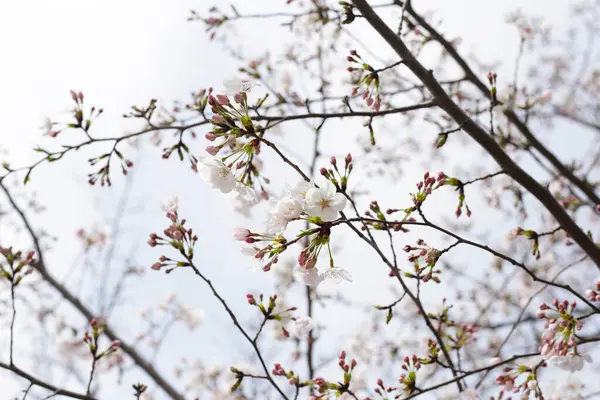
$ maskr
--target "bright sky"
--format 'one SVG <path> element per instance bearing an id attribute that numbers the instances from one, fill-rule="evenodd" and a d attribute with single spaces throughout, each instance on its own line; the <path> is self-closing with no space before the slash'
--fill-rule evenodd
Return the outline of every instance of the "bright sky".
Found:
<path id="1" fill-rule="evenodd" d="M 132 128 L 119 117 L 135 104 L 142 105 L 155 98 L 167 105 L 174 99 L 187 99 L 190 92 L 209 86 L 220 87 L 223 80 L 234 75 L 239 65 L 215 44 L 208 41 L 201 24 L 186 22 L 191 7 L 202 12 L 217 1 L 111 0 L 97 1 L 65 0 L 0 2 L 0 119 L 3 128 L 0 134 L 0 149 L 8 151 L 7 158 L 13 166 L 27 165 L 38 158 L 31 150 L 35 145 L 56 146 L 57 141 L 41 136 L 39 127 L 44 116 L 57 117 L 70 105 L 69 89 L 83 90 L 87 102 L 104 108 L 105 113 L 95 130 L 98 136 L 116 136 Z M 229 240 L 232 227 L 242 224 L 259 229 L 264 219 L 264 208 L 255 211 L 256 217 L 249 222 L 231 212 L 231 207 L 193 175 L 185 163 L 161 160 L 158 151 L 145 147 L 143 159 L 135 158 L 134 205 L 142 206 L 142 212 L 127 217 L 124 224 L 128 234 L 117 250 L 124 255 L 134 246 L 140 249 L 138 260 L 148 267 L 159 254 L 144 247 L 148 232 L 163 230 L 165 221 L 158 207 L 160 201 L 172 194 L 180 195 L 183 212 L 200 233 L 201 263 L 239 310 L 245 310 L 243 295 L 250 289 L 263 286 L 264 276 L 247 272 L 247 261 Z M 115 173 L 112 188 L 89 187 L 85 181 L 89 169 L 85 160 L 100 150 L 89 150 L 53 165 L 44 165 L 33 173 L 31 188 L 48 211 L 32 219 L 37 227 L 44 227 L 60 238 L 49 257 L 59 275 L 63 261 L 73 259 L 74 232 L 79 228 L 109 221 L 125 180 Z M 464 38 L 462 52 L 476 51 L 483 60 L 505 59 L 512 63 L 518 43 L 513 29 L 504 25 L 504 13 L 518 7 L 543 13 L 551 23 L 564 17 L 567 2 L 542 0 L 517 1 L 445 0 L 414 1 L 416 9 L 434 9 L 443 21 L 443 31 Z M 193 337 L 182 329 L 174 333 L 180 340 L 167 342 L 171 349 L 162 359 L 168 366 L 190 351 L 207 359 L 216 358 L 225 363 L 244 359 L 250 353 L 236 337 L 232 352 L 231 340 L 219 333 L 230 329 L 230 323 L 202 286 L 182 274 L 167 275 L 149 273 L 128 299 L 128 311 L 156 305 L 170 292 L 177 292 L 182 299 L 206 311 L 206 322 Z M 283 44 L 274 33 L 278 32 L 276 21 L 254 23 L 240 36 L 249 54 L 259 54 L 269 48 L 280 48 Z M 284 0 L 236 0 L 240 11 L 261 12 L 269 8 L 280 8 Z M 355 276 L 365 278 L 363 287 L 339 287 L 346 294 L 376 290 L 364 272 L 353 270 Z M 278 188 L 293 175 L 291 171 L 280 170 L 269 175 Z M 0 386 L 0 397 L 8 396 L 20 388 L 11 378 Z M 138 326 L 130 323 L 119 330 L 129 340 L 137 333 Z M 340 256 L 341 263 L 352 265 L 357 253 L 356 249 Z M 302 139 L 289 139 L 292 147 L 300 152 L 308 148 Z M 422 170 L 407 171 L 405 179 L 411 185 Z M 0 231 L 3 240 L 12 240 L 9 229 Z M 205 143 L 198 140 L 195 152 L 200 154 Z M 123 321 L 130 317 L 126 314 L 118 314 Z M 4 383 L 9 375 L 0 373 Z"/>

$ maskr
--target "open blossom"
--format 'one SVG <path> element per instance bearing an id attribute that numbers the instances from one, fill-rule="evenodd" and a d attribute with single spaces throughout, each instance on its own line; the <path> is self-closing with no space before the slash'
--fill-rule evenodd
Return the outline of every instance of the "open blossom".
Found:
<path id="1" fill-rule="evenodd" d="M 232 78 L 227 80 L 223 82 L 225 89 L 225 93 L 228 95 L 233 95 L 238 94 L 242 92 L 249 92 L 253 87 L 257 86 L 257 83 L 249 80 L 236 78 Z"/>
<path id="2" fill-rule="evenodd" d="M 295 198 L 291 196 L 284 196 L 277 201 L 274 208 L 273 212 L 280 215 L 289 220 L 297 219 L 301 215 L 303 211 L 303 207 L 302 202 Z"/>
<path id="3" fill-rule="evenodd" d="M 237 182 L 235 187 L 232 193 L 235 200 L 240 202 L 245 203 L 249 206 L 253 206 L 259 202 L 259 198 L 255 190 L 251 187 L 247 185 Z"/>
<path id="4" fill-rule="evenodd" d="M 45 117 L 40 128 L 42 129 L 44 135 L 48 135 L 52 136 L 53 128 L 53 124 L 51 119 L 47 117 Z"/>
<path id="5" fill-rule="evenodd" d="M 296 267 L 294 270 L 294 276 L 308 286 L 317 286 L 321 281 L 321 277 L 319 274 L 317 269 L 313 267 L 313 268 L 306 269 L 301 267 Z"/>
<path id="6" fill-rule="evenodd" d="M 312 182 L 308 182 L 304 180 L 301 180 L 295 185 L 290 189 L 290 195 L 294 198 L 298 200 L 302 203 L 304 203 L 306 199 L 306 195 L 309 189 L 314 188 L 314 184 Z"/>
<path id="7" fill-rule="evenodd" d="M 313 329 L 314 325 L 313 319 L 307 316 L 299 316 L 301 317 L 296 317 L 295 322 L 295 336 L 300 337 L 302 337 L 306 335 Z"/>
<path id="8" fill-rule="evenodd" d="M 179 202 L 179 198 L 176 196 L 171 196 L 161 203 L 161 209 L 165 212 L 176 213 L 178 209 Z"/>
<path id="9" fill-rule="evenodd" d="M 283 232 L 286 228 L 288 223 L 288 219 L 281 214 L 274 212 L 269 213 L 269 218 L 266 225 L 266 229 L 269 234 L 275 234 Z"/>
<path id="10" fill-rule="evenodd" d="M 571 353 L 563 356 L 559 355 L 550 357 L 548 361 L 549 365 L 554 365 L 559 368 L 569 372 L 576 372 L 582 370 L 584 365 L 584 361 L 591 363 L 592 361 L 591 356 L 587 355 Z"/>
<path id="11" fill-rule="evenodd" d="M 327 268 L 327 270 L 320 275 L 322 282 L 328 281 L 332 281 L 336 283 L 339 283 L 343 281 L 352 282 L 352 277 L 349 271 L 341 268 L 336 267 L 334 268 Z"/>
<path id="12" fill-rule="evenodd" d="M 335 187 L 331 182 L 327 181 L 319 188 L 311 188 L 306 193 L 306 206 L 305 210 L 309 215 L 321 217 L 325 221 L 333 221 L 338 217 L 338 213 L 343 210 L 346 205 L 346 199 L 343 194 L 337 192 Z"/>
<path id="13" fill-rule="evenodd" d="M 198 172 L 204 181 L 205 181 L 214 188 L 218 189 L 223 193 L 230 193 L 236 186 L 236 180 L 230 169 L 218 158 L 210 156 L 198 161 L 197 166 Z"/>

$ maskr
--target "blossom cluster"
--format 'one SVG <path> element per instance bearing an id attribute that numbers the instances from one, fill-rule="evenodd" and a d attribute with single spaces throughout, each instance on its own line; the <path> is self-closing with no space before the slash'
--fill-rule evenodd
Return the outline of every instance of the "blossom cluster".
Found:
<path id="1" fill-rule="evenodd" d="M 346 69 L 350 72 L 360 71 L 360 72 L 365 74 L 359 81 L 356 87 L 353 88 L 352 92 L 352 96 L 356 96 L 361 87 L 363 88 L 362 93 L 362 97 L 366 104 L 374 110 L 379 111 L 381 107 L 380 82 L 378 74 L 376 70 L 362 59 L 356 50 L 351 50 L 349 56 L 347 56 L 347 61 L 358 66 L 358 67 L 351 66 Z"/>
<path id="2" fill-rule="evenodd" d="M 572 372 L 582 370 L 585 361 L 591 361 L 589 356 L 578 352 L 576 341 L 575 332 L 581 330 L 584 323 L 573 316 L 573 312 L 577 306 L 575 302 L 570 303 L 566 300 L 560 302 L 555 298 L 551 306 L 544 303 L 540 305 L 540 310 L 537 317 L 545 320 L 545 330 L 541 337 L 541 344 L 539 348 L 540 354 L 552 364 L 560 368 Z"/>
<path id="3" fill-rule="evenodd" d="M 595 301 L 600 302 L 600 279 L 599 279 L 597 280 L 596 280 L 594 289 L 589 289 L 586 291 L 586 295 L 590 301 L 595 302 Z"/>

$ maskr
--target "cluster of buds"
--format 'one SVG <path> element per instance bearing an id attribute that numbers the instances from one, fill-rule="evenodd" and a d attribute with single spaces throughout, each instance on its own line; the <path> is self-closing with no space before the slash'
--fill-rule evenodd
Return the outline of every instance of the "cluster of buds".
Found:
<path id="1" fill-rule="evenodd" d="M 182 267 L 190 267 L 190 261 L 194 255 L 194 246 L 198 239 L 197 235 L 193 233 L 192 229 L 184 227 L 187 220 L 179 218 L 176 205 L 170 210 L 166 212 L 166 216 L 172 223 L 163 231 L 164 237 L 152 232 L 147 243 L 152 247 L 160 245 L 168 245 L 179 251 L 179 253 L 185 257 L 187 261 L 177 261 L 169 258 L 163 255 L 159 256 L 159 261 L 154 263 L 151 268 L 155 270 L 159 270 L 164 267 L 171 267 L 166 270 L 166 274 L 172 272 L 175 268 Z"/>
<path id="2" fill-rule="evenodd" d="M 84 333 L 83 342 L 88 344 L 91 355 L 97 360 L 103 357 L 116 352 L 120 348 L 121 344 L 119 340 L 113 340 L 106 350 L 99 352 L 99 340 L 102 334 L 105 332 L 106 322 L 104 318 L 100 317 L 101 318 L 93 318 L 90 322 L 91 330 L 91 334 L 87 331 Z"/>
<path id="3" fill-rule="evenodd" d="M 347 189 L 348 180 L 353 168 L 352 160 L 352 156 L 349 152 L 344 159 L 344 169 L 343 174 L 339 171 L 337 164 L 337 159 L 333 155 L 330 159 L 330 164 L 334 167 L 332 168 L 327 169 L 323 167 L 320 170 L 321 175 L 334 184 L 337 189 L 343 192 Z"/>
<path id="4" fill-rule="evenodd" d="M 188 21 L 194 21 L 199 20 L 203 21 L 206 25 L 206 31 L 209 35 L 210 40 L 213 40 L 215 38 L 218 28 L 226 22 L 229 18 L 228 16 L 220 12 L 216 6 L 210 8 L 209 12 L 215 14 L 206 18 L 200 17 L 196 11 L 191 10 L 191 14 L 188 18 Z"/>
<path id="5" fill-rule="evenodd" d="M 574 349 L 577 353 L 575 337 L 575 332 L 581 330 L 584 321 L 576 319 L 573 315 L 577 303 L 574 300 L 571 304 L 566 300 L 560 302 L 555 298 L 551 306 L 545 303 L 540 305 L 540 310 L 537 315 L 540 319 L 546 320 L 544 326 L 546 330 L 541 337 L 541 343 L 539 349 L 541 355 L 546 358 L 554 356 L 566 356 L 570 349 Z"/>
<path id="6" fill-rule="evenodd" d="M 369 107 L 376 111 L 380 110 L 381 106 L 380 83 L 378 74 L 376 70 L 363 60 L 356 50 L 351 50 L 349 56 L 347 56 L 347 61 L 358 66 L 356 67 L 350 66 L 346 69 L 350 72 L 361 71 L 362 77 L 352 91 L 352 96 L 356 96 L 361 88 L 362 86 L 362 97 L 365 101 L 368 107 Z"/>
<path id="7" fill-rule="evenodd" d="M 280 324 L 284 337 L 289 337 L 290 335 L 289 331 L 285 328 L 284 323 L 288 320 L 295 320 L 291 315 L 292 312 L 297 310 L 297 307 L 290 307 L 284 310 L 278 312 L 274 312 L 277 307 L 277 300 L 278 296 L 276 294 L 269 297 L 268 301 L 265 305 L 263 293 L 258 295 L 258 300 L 251 294 L 247 294 L 246 298 L 249 304 L 258 308 L 261 312 L 265 320 L 274 320 L 280 322 Z"/>
<path id="8" fill-rule="evenodd" d="M 503 374 L 496 377 L 496 383 L 500 386 L 502 386 L 502 392 L 515 393 L 521 393 L 521 399 L 529 399 L 530 394 L 534 394 L 536 398 L 541 395 L 541 391 L 538 385 L 537 378 L 534 370 L 530 367 L 523 365 L 507 366 L 502 369 Z M 516 382 L 524 375 L 524 379 L 520 383 Z M 500 397 L 502 399 L 502 393 Z"/>
<path id="9" fill-rule="evenodd" d="M 234 231 L 233 236 L 235 240 L 241 241 L 253 245 L 242 249 L 243 253 L 251 256 L 259 262 L 263 271 L 268 272 L 274 264 L 278 263 L 279 259 L 279 255 L 287 249 L 288 243 L 286 239 L 281 235 L 271 235 L 254 233 L 244 228 L 239 228 Z M 261 245 L 256 245 L 261 242 Z"/>
<path id="10" fill-rule="evenodd" d="M 426 199 L 432 192 L 445 184 L 447 179 L 446 175 L 442 172 L 439 172 L 435 178 L 428 171 L 424 175 L 423 180 L 418 182 L 416 185 L 417 189 L 417 193 L 411 193 L 411 197 L 414 205 L 403 210 L 405 214 L 405 220 L 415 211 L 420 208 Z M 399 210 L 391 210 L 388 213 L 394 212 Z"/>
<path id="11" fill-rule="evenodd" d="M 590 289 L 586 291 L 586 295 L 590 301 L 594 302 L 596 301 L 600 302 L 600 279 L 597 279 L 595 283 L 595 287 L 594 289 Z"/>
<path id="12" fill-rule="evenodd" d="M 417 371 L 421 368 L 422 364 L 420 360 L 417 356 L 413 354 L 412 357 L 405 356 L 401 367 L 405 372 L 401 373 L 398 379 L 399 383 L 402 385 L 402 389 L 405 394 L 410 395 L 415 391 L 416 387 L 417 375 Z"/>
<path id="13" fill-rule="evenodd" d="M 278 363 L 276 363 L 271 373 L 275 376 L 282 376 L 287 378 L 290 385 L 298 387 L 303 387 L 308 386 L 312 383 L 308 382 L 301 382 L 299 376 L 292 370 L 287 371 Z"/>
<path id="14" fill-rule="evenodd" d="M 343 378 L 343 382 L 330 382 L 321 377 L 317 377 L 312 380 L 312 383 L 315 387 L 316 393 L 312 394 L 310 398 L 312 400 L 330 399 L 333 395 L 336 398 L 347 392 L 350 386 L 352 378 L 352 372 L 357 365 L 357 361 L 353 358 L 349 363 L 346 359 L 346 353 L 343 349 L 339 354 L 338 359 L 338 366 L 342 369 L 344 374 Z"/>
<path id="15" fill-rule="evenodd" d="M 85 249 L 87 250 L 95 246 L 99 247 L 103 247 L 106 243 L 108 238 L 108 234 L 103 230 L 95 227 L 89 232 L 82 228 L 76 231 L 76 235 L 78 239 L 82 240 Z"/>
<path id="16" fill-rule="evenodd" d="M 92 121 L 103 113 L 103 108 L 97 109 L 93 105 L 90 110 L 89 115 L 86 116 L 84 110 L 84 96 L 82 92 L 76 92 L 72 90 L 70 92 L 72 100 L 75 102 L 75 108 L 72 110 L 74 121 L 66 125 L 67 128 L 71 128 L 82 129 L 87 133 L 91 127 Z M 55 137 L 60 131 L 53 134 L 55 135 L 50 134 L 50 136 Z"/>
<path id="17" fill-rule="evenodd" d="M 4 278 L 11 282 L 13 288 L 17 286 L 22 280 L 25 275 L 30 275 L 33 271 L 33 267 L 36 261 L 34 258 L 35 253 L 32 251 L 28 252 L 24 257 L 22 251 L 13 252 L 12 247 L 6 248 L 0 247 L 0 253 L 5 259 L 7 266 L 0 262 L 0 278 Z"/>
<path id="18" fill-rule="evenodd" d="M 408 261 L 413 263 L 414 269 L 414 274 L 406 272 L 405 275 L 411 278 L 422 280 L 423 282 L 427 282 L 431 280 L 435 281 L 436 283 L 440 283 L 440 279 L 437 275 L 442 272 L 438 269 L 433 269 L 442 253 L 434 247 L 430 247 L 423 239 L 418 239 L 416 245 L 417 246 L 405 245 L 403 248 L 404 252 L 409 253 Z M 425 265 L 421 266 L 419 262 L 420 259 L 424 259 Z"/>
<path id="19" fill-rule="evenodd" d="M 399 223 L 391 225 L 387 223 L 383 223 L 387 221 L 387 220 L 379 204 L 376 200 L 372 200 L 369 206 L 369 210 L 365 212 L 365 216 L 371 218 L 375 218 L 383 222 L 382 223 L 378 222 L 370 221 L 365 221 L 366 224 L 377 230 L 387 230 L 391 227 L 392 230 L 396 232 L 401 230 L 407 232 L 408 230 Z M 387 209 L 385 214 L 390 215 L 401 210 L 395 209 Z M 412 222 L 417 221 L 413 218 L 408 218 Z M 364 230 L 366 229 L 364 226 L 360 228 Z"/>
<path id="20" fill-rule="evenodd" d="M 311 237 L 308 246 L 301 251 L 298 257 L 298 264 L 300 268 L 307 271 L 314 270 L 320 253 L 324 246 L 329 246 L 330 238 L 330 233 L 329 229 L 323 229 Z M 331 267 L 333 268 L 333 259 L 330 258 Z"/>

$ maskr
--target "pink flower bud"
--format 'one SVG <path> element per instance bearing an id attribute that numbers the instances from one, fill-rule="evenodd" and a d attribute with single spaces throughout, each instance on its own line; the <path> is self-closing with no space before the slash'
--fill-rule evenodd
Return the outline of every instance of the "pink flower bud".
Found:
<path id="1" fill-rule="evenodd" d="M 222 105 L 226 105 L 230 104 L 228 97 L 224 95 L 219 94 L 215 96 L 218 104 Z"/>
<path id="2" fill-rule="evenodd" d="M 214 156 L 219 152 L 220 148 L 216 146 L 207 146 L 205 149 L 207 153 L 208 153 L 213 156 Z"/>

